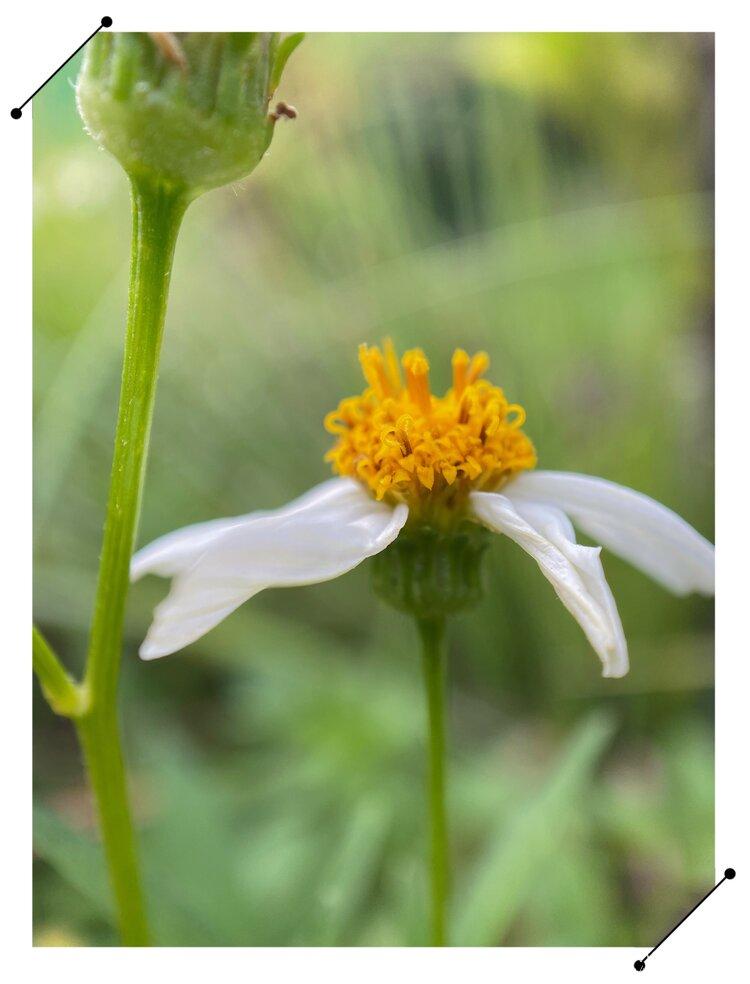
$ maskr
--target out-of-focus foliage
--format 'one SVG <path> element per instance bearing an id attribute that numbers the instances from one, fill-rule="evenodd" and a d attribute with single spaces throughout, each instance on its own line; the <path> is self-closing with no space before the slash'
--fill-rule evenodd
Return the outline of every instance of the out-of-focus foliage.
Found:
<path id="1" fill-rule="evenodd" d="M 299 107 L 299 120 L 280 127 L 270 154 L 246 185 L 209 194 L 190 208 L 178 247 L 139 543 L 185 523 L 281 504 L 327 476 L 322 416 L 344 395 L 360 389 L 356 344 L 390 334 L 399 347 L 425 346 L 437 385 L 447 385 L 449 355 L 456 345 L 490 352 L 493 379 L 525 407 L 542 466 L 596 473 L 653 494 L 712 536 L 712 49 L 707 35 L 310 35 L 290 67 L 280 95 Z M 364 567 L 329 585 L 264 593 L 183 654 L 147 665 L 135 656 L 163 582 L 137 584 L 129 603 L 122 706 L 157 942 L 192 945 L 417 945 L 424 942 L 423 725 L 415 633 L 406 620 L 374 602 Z M 601 680 L 596 658 L 532 562 L 507 540 L 490 546 L 487 599 L 450 628 L 450 809 L 455 872 L 453 943 L 621 946 L 651 940 L 713 880 L 712 607 L 708 601 L 673 598 L 612 556 L 605 563 L 630 642 L 632 673 L 622 681 Z M 94 589 L 121 358 L 129 237 L 128 192 L 119 168 L 84 135 L 74 109 L 71 65 L 35 99 L 36 618 L 72 667 L 80 666 Z M 36 926 L 39 945 L 113 943 L 103 871 L 70 727 L 36 701 Z"/>

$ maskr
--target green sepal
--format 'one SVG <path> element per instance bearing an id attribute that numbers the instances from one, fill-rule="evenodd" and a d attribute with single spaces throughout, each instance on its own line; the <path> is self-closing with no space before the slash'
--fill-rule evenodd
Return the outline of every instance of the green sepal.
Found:
<path id="1" fill-rule="evenodd" d="M 459 613 L 473 607 L 483 596 L 482 558 L 488 543 L 489 531 L 473 523 L 467 522 L 450 531 L 441 531 L 426 525 L 407 526 L 393 543 L 371 561 L 372 584 L 376 595 L 395 608 L 421 619 Z"/>
<path id="2" fill-rule="evenodd" d="M 305 36 L 304 32 L 299 32 L 288 35 L 280 40 L 276 49 L 271 74 L 269 89 L 269 96 L 272 96 L 281 81 L 281 77 L 287 62 L 290 56 L 302 41 Z"/>

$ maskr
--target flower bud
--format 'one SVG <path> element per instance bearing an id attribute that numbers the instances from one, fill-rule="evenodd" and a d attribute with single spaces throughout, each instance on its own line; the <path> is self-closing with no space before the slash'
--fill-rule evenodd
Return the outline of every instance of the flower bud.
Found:
<path id="1" fill-rule="evenodd" d="M 270 144 L 277 118 L 297 115 L 291 107 L 281 103 L 279 111 L 269 112 L 269 103 L 289 56 L 302 38 L 301 34 L 282 36 L 269 33 L 191 33 L 181 34 L 99 33 L 88 46 L 77 84 L 77 106 L 89 134 L 113 154 L 133 180 L 151 179 L 183 189 L 188 198 L 244 177 L 256 167 Z"/>
<path id="2" fill-rule="evenodd" d="M 371 567 L 373 589 L 380 598 L 399 610 L 421 618 L 431 618 L 460 612 L 474 606 L 483 596 L 482 558 L 488 542 L 488 530 L 475 524 L 466 522 L 456 529 L 443 531 L 424 525 L 404 529 L 395 541 L 384 551 L 372 558 Z"/>

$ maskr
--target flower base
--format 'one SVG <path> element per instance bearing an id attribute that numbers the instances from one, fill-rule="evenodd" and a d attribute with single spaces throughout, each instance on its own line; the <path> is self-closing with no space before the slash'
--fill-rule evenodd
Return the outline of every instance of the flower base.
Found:
<path id="1" fill-rule="evenodd" d="M 372 558 L 371 567 L 373 588 L 378 597 L 397 609 L 422 619 L 459 613 L 475 605 L 483 595 L 482 570 L 482 556 L 487 546 L 488 531 L 478 525 L 467 522 L 454 531 L 444 532 L 422 525 L 404 529 L 398 538 L 386 550 Z"/>

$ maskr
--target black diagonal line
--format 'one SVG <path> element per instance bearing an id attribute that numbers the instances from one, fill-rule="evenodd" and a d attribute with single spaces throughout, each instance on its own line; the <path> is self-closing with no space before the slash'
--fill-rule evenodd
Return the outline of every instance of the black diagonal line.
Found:
<path id="1" fill-rule="evenodd" d="M 18 109 L 22 109 L 35 97 L 46 85 L 97 33 L 103 29 L 104 25 L 100 24 L 72 53 L 25 101 L 18 106 Z"/>
<path id="2" fill-rule="evenodd" d="M 674 926 L 649 952 L 644 960 L 651 956 L 662 943 L 666 941 L 699 906 L 708 899 L 713 892 L 726 880 L 726 874 L 717 884 L 713 886 L 705 896 Z"/>

